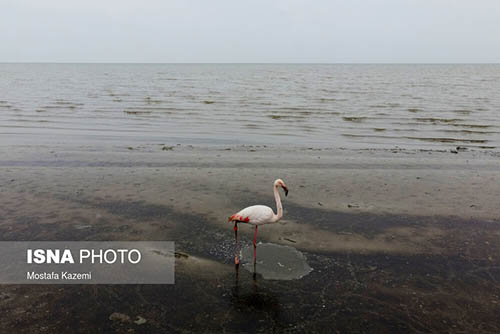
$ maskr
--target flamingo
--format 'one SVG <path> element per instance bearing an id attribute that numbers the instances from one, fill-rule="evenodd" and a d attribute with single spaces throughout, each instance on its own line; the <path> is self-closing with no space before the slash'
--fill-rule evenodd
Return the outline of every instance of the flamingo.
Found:
<path id="1" fill-rule="evenodd" d="M 239 258 L 237 252 L 237 232 L 238 230 L 237 223 L 247 223 L 255 226 L 254 243 L 253 241 L 254 251 L 254 265 L 256 262 L 256 242 L 258 226 L 277 222 L 283 217 L 283 210 L 280 197 L 278 190 L 278 187 L 284 188 L 285 196 L 288 194 L 288 188 L 281 179 L 275 179 L 273 186 L 273 190 L 277 208 L 277 213 L 276 215 L 270 207 L 262 205 L 255 205 L 245 208 L 228 218 L 228 222 L 234 222 L 235 240 L 235 265 L 239 265 Z"/>

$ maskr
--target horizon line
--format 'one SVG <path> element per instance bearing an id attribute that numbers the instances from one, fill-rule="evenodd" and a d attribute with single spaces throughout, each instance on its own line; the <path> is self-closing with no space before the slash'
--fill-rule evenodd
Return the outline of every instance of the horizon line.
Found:
<path id="1" fill-rule="evenodd" d="M 241 64 L 242 65 L 281 65 L 279 64 L 288 65 L 498 65 L 500 62 L 147 62 L 125 61 L 0 61 L 0 64 L 158 64 L 201 65 L 215 65 L 219 64 L 235 65 Z"/>

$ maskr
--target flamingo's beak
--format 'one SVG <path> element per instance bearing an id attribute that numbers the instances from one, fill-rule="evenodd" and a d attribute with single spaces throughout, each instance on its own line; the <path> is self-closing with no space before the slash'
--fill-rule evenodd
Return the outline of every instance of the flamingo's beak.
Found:
<path id="1" fill-rule="evenodd" d="M 283 188 L 285 192 L 285 196 L 289 195 L 288 194 L 288 188 L 284 185 L 281 187 Z"/>

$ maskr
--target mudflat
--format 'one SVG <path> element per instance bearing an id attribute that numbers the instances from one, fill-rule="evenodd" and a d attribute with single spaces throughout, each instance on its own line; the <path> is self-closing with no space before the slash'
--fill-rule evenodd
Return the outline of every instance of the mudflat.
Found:
<path id="1" fill-rule="evenodd" d="M 500 261 L 499 182 L 500 164 L 496 152 L 471 149 L 455 151 L 436 149 L 330 149 L 323 147 L 252 145 L 164 145 L 143 143 L 132 146 L 116 146 L 112 149 L 63 145 L 26 145 L 2 146 L 0 158 L 0 240 L 170 240 L 176 242 L 176 284 L 170 285 L 30 286 L 4 285 L 0 287 L 1 330 L 22 332 L 71 330 L 77 322 L 81 331 L 127 332 L 252 331 L 326 332 L 427 332 L 431 331 L 494 332 L 500 331 Z M 271 182 L 280 176 L 290 188 L 289 196 L 283 199 L 284 217 L 278 224 L 262 226 L 258 239 L 264 243 L 290 247 L 302 253 L 312 271 L 299 279 L 285 280 L 268 279 L 233 266 L 234 235 L 226 218 L 243 207 L 254 204 L 274 205 Z M 251 245 L 253 233 L 251 226 L 240 227 L 242 248 Z"/>

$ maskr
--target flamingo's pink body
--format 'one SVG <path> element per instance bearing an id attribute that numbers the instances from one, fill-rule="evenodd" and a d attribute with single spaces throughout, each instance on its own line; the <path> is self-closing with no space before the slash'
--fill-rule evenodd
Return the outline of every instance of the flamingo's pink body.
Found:
<path id="1" fill-rule="evenodd" d="M 235 264 L 239 264 L 239 260 L 237 252 L 237 223 L 247 223 L 255 226 L 254 247 L 254 263 L 256 260 L 256 239 L 258 226 L 277 222 L 283 217 L 283 210 L 278 190 L 278 187 L 282 187 L 285 191 L 285 197 L 288 193 L 288 189 L 281 179 L 277 179 L 274 183 L 273 188 L 277 209 L 276 215 L 270 207 L 262 205 L 256 205 L 248 207 L 229 217 L 228 221 L 235 223 L 234 227 L 235 233 Z"/>

